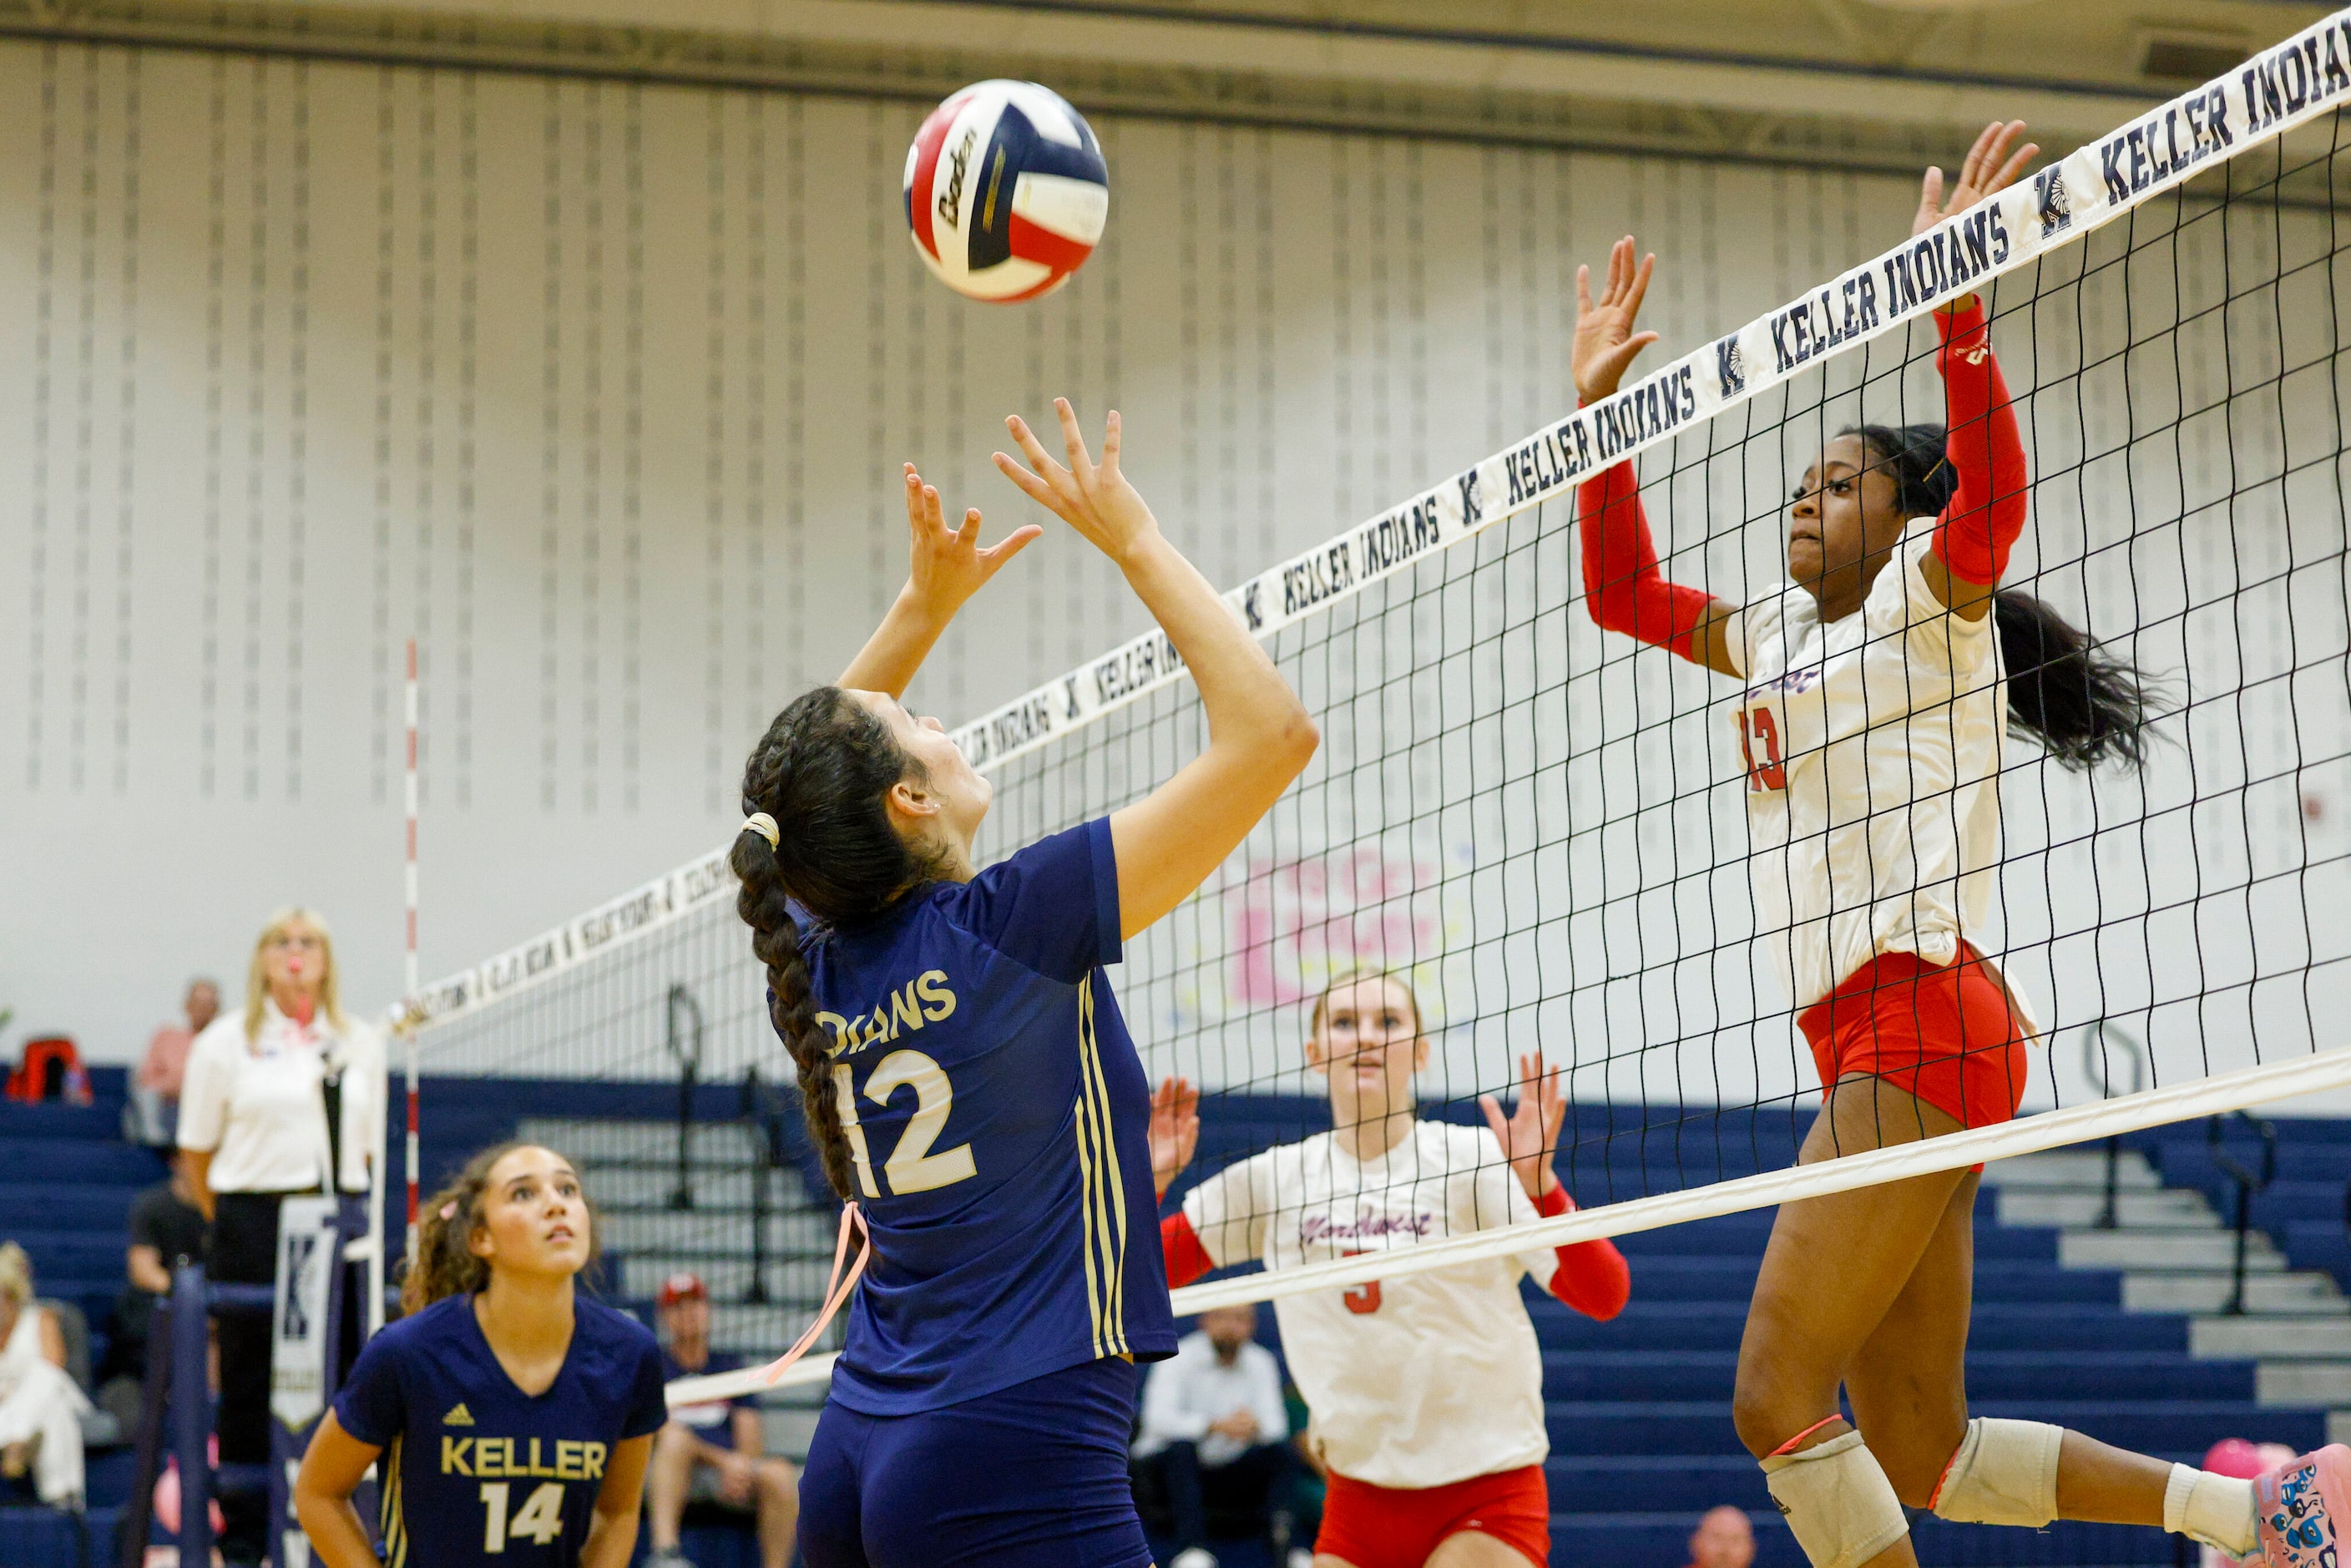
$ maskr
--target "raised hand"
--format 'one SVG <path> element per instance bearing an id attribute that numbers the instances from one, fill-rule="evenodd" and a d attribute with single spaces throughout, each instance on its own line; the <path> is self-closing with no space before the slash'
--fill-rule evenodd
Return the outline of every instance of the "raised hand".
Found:
<path id="1" fill-rule="evenodd" d="M 923 605 L 948 618 L 1016 554 L 1043 533 L 1034 523 L 1017 529 L 997 544 L 982 549 L 977 543 L 982 514 L 977 508 L 967 508 L 959 528 L 947 527 L 938 490 L 924 482 L 911 461 L 904 465 L 906 507 L 911 538 L 910 587 Z"/>
<path id="2" fill-rule="evenodd" d="M 1479 1104 L 1490 1130 L 1529 1196 L 1537 1198 L 1561 1186 L 1552 1166 L 1566 1109 L 1558 1068 L 1546 1066 L 1541 1053 L 1520 1056 L 1519 1096 L 1515 1107 L 1506 1118 L 1495 1095 L 1480 1095 Z"/>
<path id="3" fill-rule="evenodd" d="M 1031 465 L 1027 467 L 1000 451 L 992 455 L 997 467 L 1022 490 L 1070 525 L 1115 561 L 1123 562 L 1137 545 L 1158 533 L 1158 525 L 1146 504 L 1119 470 L 1122 420 L 1114 409 L 1107 414 L 1103 453 L 1099 465 L 1092 459 L 1069 401 L 1057 398 L 1054 404 L 1064 436 L 1067 467 L 1052 460 L 1023 419 L 1008 415 L 1006 425 Z"/>
<path id="4" fill-rule="evenodd" d="M 2024 121 L 1991 122 L 1979 136 L 1963 163 L 1959 182 L 1945 198 L 1945 178 L 1941 168 L 1930 165 L 1923 177 L 1920 204 L 1913 221 L 1913 237 L 2013 183 L 2040 151 L 2037 144 L 2028 142 L 2011 152 L 2011 147 L 2025 129 Z"/>
<path id="5" fill-rule="evenodd" d="M 1193 1159 L 1199 1135 L 1198 1091 L 1179 1076 L 1164 1080 L 1154 1092 L 1147 1137 L 1152 1160 L 1155 1192 L 1163 1197 L 1174 1179 Z"/>
<path id="6" fill-rule="evenodd" d="M 1588 266 L 1577 267 L 1578 314 L 1572 349 L 1572 369 L 1579 397 L 1588 405 L 1614 393 L 1628 366 L 1640 351 L 1659 340 L 1656 331 L 1635 331 L 1637 314 L 1656 265 L 1654 253 L 1635 263 L 1635 239 L 1628 234 L 1611 248 L 1606 282 L 1597 304 L 1592 296 Z"/>

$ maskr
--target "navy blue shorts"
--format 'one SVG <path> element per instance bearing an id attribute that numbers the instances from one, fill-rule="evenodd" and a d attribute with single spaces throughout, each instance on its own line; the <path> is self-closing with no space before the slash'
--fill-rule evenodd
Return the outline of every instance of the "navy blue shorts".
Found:
<path id="1" fill-rule="evenodd" d="M 1108 1357 L 1023 1383 L 965 1403 L 905 1416 L 877 1417 L 828 1401 L 820 1416 L 799 1485 L 799 1545 L 808 1568 L 1149 1568 L 1152 1559 L 1134 1503 L 1127 1460 L 1140 1369 Z"/>

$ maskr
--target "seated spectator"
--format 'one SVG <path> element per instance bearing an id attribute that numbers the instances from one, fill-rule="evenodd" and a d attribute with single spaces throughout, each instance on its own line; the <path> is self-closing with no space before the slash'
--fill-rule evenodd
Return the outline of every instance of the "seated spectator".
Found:
<path id="1" fill-rule="evenodd" d="M 89 1404 L 67 1370 L 66 1339 L 57 1317 L 35 1300 L 32 1272 L 26 1252 L 14 1242 L 0 1243 L 0 1477 L 12 1480 L 31 1474 L 37 1497 L 45 1504 L 80 1511 L 84 1499 L 84 1458 L 81 1419 Z"/>
<path id="2" fill-rule="evenodd" d="M 140 1416 L 148 1344 L 155 1312 L 170 1291 L 174 1269 L 203 1260 L 206 1226 L 189 1183 L 185 1156 L 174 1154 L 170 1179 L 142 1191 L 131 1207 L 125 1267 L 127 1283 L 115 1303 L 113 1333 L 100 1378 L 99 1403 L 115 1415 L 124 1432 L 134 1431 Z"/>
<path id="3" fill-rule="evenodd" d="M 1691 1568 L 1750 1568 L 1757 1551 L 1750 1518 L 1744 1511 L 1730 1505 L 1720 1505 L 1706 1512 L 1688 1542 Z"/>
<path id="4" fill-rule="evenodd" d="M 1217 1560 L 1207 1548 L 1209 1513 L 1243 1522 L 1229 1534 L 1270 1535 L 1270 1493 L 1289 1465 L 1290 1427 L 1279 1364 L 1270 1352 L 1255 1343 L 1257 1313 L 1253 1304 L 1202 1312 L 1196 1331 L 1182 1339 L 1174 1357 L 1150 1367 L 1143 1401 L 1141 1427 L 1133 1450 L 1139 1473 L 1164 1495 L 1178 1548 L 1170 1568 L 1216 1568 Z"/>
<path id="5" fill-rule="evenodd" d="M 669 1421 L 656 1436 L 645 1487 L 652 1540 L 646 1568 L 692 1568 L 678 1548 L 684 1514 L 687 1504 L 700 1501 L 754 1514 L 764 1568 L 788 1568 L 793 1552 L 798 1511 L 798 1472 L 789 1460 L 763 1455 L 763 1422 L 756 1397 L 747 1396 L 672 1408 Z M 664 1381 L 738 1370 L 741 1358 L 712 1352 L 709 1341 L 711 1312 L 707 1289 L 696 1275 L 681 1272 L 665 1280 L 657 1297 Z"/>
<path id="6" fill-rule="evenodd" d="M 185 1027 L 169 1023 L 156 1030 L 132 1081 L 130 1103 L 126 1110 L 126 1134 L 135 1142 L 152 1146 L 170 1146 L 175 1141 L 178 1104 L 189 1054 L 195 1038 L 214 1019 L 220 1008 L 217 983 L 199 977 L 189 983 L 183 1001 Z"/>

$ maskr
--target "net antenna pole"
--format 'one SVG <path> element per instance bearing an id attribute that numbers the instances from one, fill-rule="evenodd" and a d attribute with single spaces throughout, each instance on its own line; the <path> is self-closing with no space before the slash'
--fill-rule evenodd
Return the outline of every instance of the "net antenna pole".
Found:
<path id="1" fill-rule="evenodd" d="M 419 802 L 418 756 L 419 685 L 417 643 L 412 637 L 406 645 L 404 803 L 405 810 L 404 907 L 405 918 L 404 993 L 413 1007 L 421 991 L 418 950 L 418 822 Z M 417 1262 L 421 1166 L 419 1136 L 419 1030 L 413 1019 L 404 1029 L 405 1175 L 405 1256 L 412 1270 Z M 382 1306 L 380 1281 L 371 1303 L 372 1321 L 380 1322 Z"/>

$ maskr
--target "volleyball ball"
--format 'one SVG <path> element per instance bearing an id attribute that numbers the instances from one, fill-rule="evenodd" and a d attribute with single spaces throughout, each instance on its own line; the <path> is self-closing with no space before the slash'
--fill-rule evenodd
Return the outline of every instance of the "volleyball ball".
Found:
<path id="1" fill-rule="evenodd" d="M 1105 226 L 1109 195 L 1105 163 L 1094 135 L 1083 117 L 1058 94 L 1035 83 L 992 78 L 949 96 L 924 120 L 907 154 L 904 188 L 911 237 L 928 268 L 952 289 L 974 299 L 1009 303 L 1036 298 L 1060 287 L 1091 253 Z"/>

